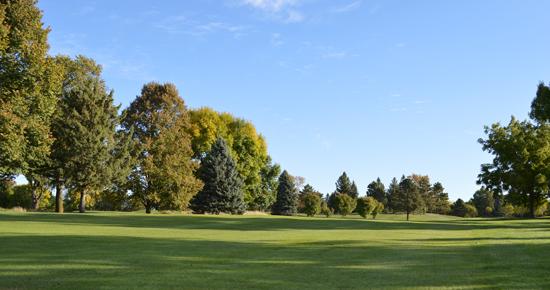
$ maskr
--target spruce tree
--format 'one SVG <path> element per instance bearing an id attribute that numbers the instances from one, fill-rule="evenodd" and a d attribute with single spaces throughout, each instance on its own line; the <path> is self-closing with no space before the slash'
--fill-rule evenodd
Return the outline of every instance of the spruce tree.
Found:
<path id="1" fill-rule="evenodd" d="M 350 190 L 349 195 L 353 198 L 358 198 L 359 194 L 357 186 L 355 182 L 353 180 L 350 188 Z"/>
<path id="2" fill-rule="evenodd" d="M 386 207 L 388 211 L 392 211 L 394 207 L 393 204 L 393 197 L 397 195 L 399 190 L 399 182 L 396 180 L 398 179 L 394 177 L 391 182 L 389 186 L 386 194 L 387 198 L 387 205 Z"/>
<path id="3" fill-rule="evenodd" d="M 277 215 L 292 215 L 296 214 L 297 210 L 298 195 L 296 189 L 292 176 L 285 170 L 279 177 L 279 183 L 277 193 L 277 198 L 275 203 L 272 208 L 272 214 Z"/>
<path id="4" fill-rule="evenodd" d="M 212 213 L 217 214 L 222 213 L 243 214 L 246 208 L 244 201 L 243 184 L 238 172 L 235 162 L 231 156 L 229 149 L 226 143 L 222 138 L 218 138 L 206 156 L 202 161 L 198 174 L 199 178 L 203 181 L 204 185 L 201 191 L 192 200 L 191 207 L 195 212 L 202 213 Z"/>
<path id="5" fill-rule="evenodd" d="M 366 195 L 374 198 L 385 205 L 389 202 L 387 198 L 384 184 L 381 182 L 380 178 L 377 178 L 377 180 L 370 183 L 367 190 Z"/>

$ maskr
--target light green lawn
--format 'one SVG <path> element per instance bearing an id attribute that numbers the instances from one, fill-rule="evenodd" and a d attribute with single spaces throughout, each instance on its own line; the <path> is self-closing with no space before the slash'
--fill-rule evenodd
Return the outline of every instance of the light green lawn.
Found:
<path id="1" fill-rule="evenodd" d="M 420 288 L 511 289 L 550 289 L 550 219 L 524 220 L 500 220 L 466 219 L 429 215 L 412 217 L 413 221 L 405 222 L 402 216 L 382 215 L 375 221 L 356 218 L 320 218 L 256 216 L 215 216 L 151 215 L 132 213 L 103 213 L 69 214 L 0 212 L 0 288 L 111 289 L 129 288 L 188 289 L 266 289 L 358 289 L 373 288 L 406 289 Z"/>

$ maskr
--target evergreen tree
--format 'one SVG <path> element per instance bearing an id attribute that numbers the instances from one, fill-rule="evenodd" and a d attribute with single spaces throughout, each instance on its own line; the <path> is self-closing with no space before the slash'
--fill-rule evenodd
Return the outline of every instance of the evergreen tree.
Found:
<path id="1" fill-rule="evenodd" d="M 349 178 L 346 173 L 347 172 L 343 172 L 343 173 L 338 179 L 336 182 L 336 192 L 344 194 L 352 195 L 352 184 Z"/>
<path id="2" fill-rule="evenodd" d="M 435 209 L 434 213 L 441 214 L 447 214 L 451 211 L 450 207 L 451 205 L 449 201 L 448 193 L 445 192 L 444 188 L 440 182 L 436 182 L 431 188 L 432 194 L 436 199 L 435 205 Z"/>
<path id="3" fill-rule="evenodd" d="M 406 212 L 407 222 L 409 219 L 409 215 L 415 211 L 423 206 L 422 197 L 420 194 L 418 186 L 415 181 L 411 178 L 403 178 L 399 184 L 399 189 L 397 193 L 392 195 L 392 205 L 396 211 Z"/>
<path id="4" fill-rule="evenodd" d="M 142 203 L 149 214 L 153 208 L 164 209 L 183 210 L 187 208 L 190 200 L 202 187 L 202 182 L 195 177 L 195 172 L 198 166 L 197 162 L 192 159 L 191 138 L 189 131 L 189 118 L 186 107 L 177 90 L 173 84 L 160 84 L 152 82 L 147 84 L 142 88 L 141 95 L 136 98 L 124 112 L 122 126 L 125 132 L 131 133 L 134 144 L 132 156 L 137 161 L 129 176 L 127 185 L 134 198 Z"/>
<path id="5" fill-rule="evenodd" d="M 399 192 L 399 181 L 398 183 L 397 178 L 394 177 L 391 182 L 388 188 L 386 196 L 387 196 L 387 207 L 386 205 L 387 210 L 391 212 L 394 208 L 393 203 L 393 199 Z"/>
<path id="6" fill-rule="evenodd" d="M 246 206 L 250 209 L 255 210 L 265 211 L 269 209 L 274 203 L 276 198 L 278 182 L 278 178 L 281 172 L 280 164 L 273 164 L 270 156 L 268 156 L 265 164 L 260 171 L 261 181 L 260 191 L 255 193 L 251 195 L 251 202 Z"/>
<path id="7" fill-rule="evenodd" d="M 302 199 L 303 203 L 303 212 L 308 216 L 312 217 L 321 212 L 321 203 L 322 201 L 320 195 L 314 192 L 309 192 L 305 194 L 304 194 Z"/>
<path id="8" fill-rule="evenodd" d="M 359 194 L 357 186 L 355 182 L 353 180 L 350 188 L 350 190 L 349 195 L 354 198 L 358 198 Z"/>
<path id="9" fill-rule="evenodd" d="M 535 99 L 532 102 L 531 108 L 530 117 L 540 123 L 550 122 L 550 87 L 545 85 L 544 83 L 540 83 L 537 90 Z"/>
<path id="10" fill-rule="evenodd" d="M 246 208 L 244 203 L 243 184 L 236 167 L 235 162 L 231 156 L 226 143 L 222 138 L 218 138 L 212 147 L 211 150 L 202 161 L 198 174 L 199 178 L 203 181 L 204 186 L 200 192 L 194 197 L 191 207 L 195 212 L 203 213 L 207 212 L 217 214 L 222 213 L 243 214 Z"/>
<path id="11" fill-rule="evenodd" d="M 380 178 L 377 178 L 377 180 L 372 182 L 368 185 L 367 193 L 367 196 L 375 198 L 378 201 L 386 205 L 388 202 L 388 198 L 387 198 L 384 184 L 381 182 Z"/>
<path id="12" fill-rule="evenodd" d="M 296 188 L 291 175 L 285 170 L 279 177 L 279 181 L 277 193 L 277 198 L 275 203 L 272 208 L 272 214 L 277 215 L 292 215 L 296 214 L 297 210 L 297 206 L 298 196 L 296 192 Z"/>
<path id="13" fill-rule="evenodd" d="M 113 161 L 111 153 L 115 150 L 116 144 L 115 131 L 119 121 L 117 112 L 118 108 L 114 106 L 112 92 L 108 93 L 104 84 L 99 75 L 101 68 L 91 60 L 80 56 L 71 66 L 65 82 L 53 126 L 56 139 L 52 153 L 53 165 L 57 172 L 62 172 L 65 181 L 69 189 L 80 194 L 79 212 L 84 212 L 86 207 L 85 203 L 87 194 L 99 191 L 108 185 L 114 173 L 111 165 Z"/>

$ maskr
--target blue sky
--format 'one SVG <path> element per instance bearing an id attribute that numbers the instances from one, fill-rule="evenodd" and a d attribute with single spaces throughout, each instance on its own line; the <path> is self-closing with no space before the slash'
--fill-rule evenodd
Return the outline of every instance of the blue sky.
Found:
<path id="1" fill-rule="evenodd" d="M 538 81 L 550 81 L 550 40 L 548 36 L 550 1 L 498 1 L 458 0 L 454 1 L 284 0 L 89 1 L 41 0 L 38 5 L 44 12 L 44 22 L 53 29 L 49 37 L 52 54 L 82 54 L 96 59 L 104 68 L 104 79 L 115 92 L 115 99 L 125 107 L 138 94 L 142 85 L 148 81 L 174 82 L 189 107 L 208 106 L 250 120 L 266 138 L 273 158 L 292 174 L 302 176 L 321 192 L 333 192 L 335 179 L 345 170 L 357 183 L 362 194 L 373 179 L 380 177 L 387 185 L 392 177 L 413 173 L 427 174 L 435 181 L 441 181 L 453 199 L 460 197 L 469 199 L 477 187 L 475 183 L 480 164 L 490 160 L 490 156 L 482 151 L 477 139 L 483 136 L 483 126 L 497 121 L 508 122 L 511 115 L 526 118 Z"/>

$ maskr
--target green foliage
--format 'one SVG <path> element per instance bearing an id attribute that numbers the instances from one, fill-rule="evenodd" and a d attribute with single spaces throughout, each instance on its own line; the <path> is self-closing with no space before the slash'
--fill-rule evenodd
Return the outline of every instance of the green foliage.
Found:
<path id="1" fill-rule="evenodd" d="M 29 178 L 40 175 L 40 171 L 47 165 L 49 150 L 53 140 L 50 131 L 49 123 L 57 102 L 56 94 L 61 84 L 61 79 L 54 61 L 47 56 L 48 47 L 47 40 L 49 29 L 43 27 L 41 11 L 37 7 L 35 0 L 20 0 L 18 1 L 0 1 L 0 154 L 0 175 L 11 174 L 23 174 Z"/>
<path id="2" fill-rule="evenodd" d="M 367 196 L 375 198 L 378 201 L 384 204 L 388 204 L 388 199 L 386 195 L 385 185 L 381 182 L 380 178 L 377 178 L 377 180 L 372 182 L 368 185 L 367 193 Z"/>
<path id="3" fill-rule="evenodd" d="M 211 148 L 211 150 L 202 161 L 201 166 L 197 174 L 204 184 L 202 190 L 197 194 L 193 200 L 191 208 L 196 212 L 203 213 L 207 212 L 217 214 L 222 213 L 243 214 L 246 210 L 243 198 L 242 182 L 237 171 L 235 163 L 230 154 L 229 149 L 223 139 L 218 138 L 216 142 Z"/>
<path id="4" fill-rule="evenodd" d="M 395 211 L 393 199 L 399 195 L 399 184 L 398 179 L 394 177 L 391 182 L 389 186 L 386 194 L 388 202 L 387 203 L 386 209 L 390 212 Z"/>
<path id="5" fill-rule="evenodd" d="M 411 178 L 403 178 L 399 184 L 399 190 L 395 193 L 392 194 L 392 205 L 394 210 L 400 212 L 405 212 L 407 216 L 407 220 L 409 220 L 409 215 L 417 210 L 422 208 L 424 205 L 418 184 Z"/>
<path id="6" fill-rule="evenodd" d="M 495 205 L 495 201 L 493 192 L 483 187 L 474 193 L 473 197 L 470 202 L 476 209 L 479 215 L 483 216 L 488 217 L 493 215 Z"/>
<path id="7" fill-rule="evenodd" d="M 132 156 L 136 162 L 129 176 L 128 188 L 132 193 L 133 197 L 141 202 L 149 213 L 154 208 L 176 210 L 185 210 L 188 206 L 191 199 L 202 187 L 202 182 L 193 175 L 199 165 L 192 159 L 191 138 L 189 132 L 190 124 L 187 110 L 174 84 L 160 84 L 152 82 L 143 86 L 141 93 L 123 113 L 124 117 L 122 124 L 124 131 L 131 135 L 134 145 Z"/>
<path id="8" fill-rule="evenodd" d="M 66 71 L 62 94 L 53 124 L 55 140 L 53 155 L 55 163 L 63 174 L 64 179 L 69 189 L 80 194 L 81 203 L 79 209 L 81 213 L 85 211 L 86 194 L 102 190 L 111 179 L 114 173 L 111 166 L 113 160 L 111 154 L 116 145 L 115 130 L 119 123 L 118 108 L 113 103 L 113 92 L 107 93 L 105 84 L 100 77 L 101 68 L 90 59 L 80 56 L 74 61 L 67 61 L 65 67 Z"/>
<path id="9" fill-rule="evenodd" d="M 309 192 L 303 195 L 303 212 L 308 216 L 312 217 L 316 215 L 321 212 L 321 198 L 319 194 L 313 192 Z"/>
<path id="10" fill-rule="evenodd" d="M 334 212 L 343 216 L 346 216 L 352 213 L 352 212 L 356 207 L 357 203 L 355 199 L 347 194 L 337 193 L 335 194 L 334 203 Z"/>
<path id="11" fill-rule="evenodd" d="M 502 126 L 498 123 L 484 129 L 488 138 L 479 140 L 484 150 L 495 156 L 492 163 L 482 165 L 481 172 L 478 179 L 478 183 L 483 184 L 489 189 L 499 193 L 505 191 L 509 191 L 509 200 L 516 205 L 522 205 L 530 208 L 530 215 L 534 218 L 536 208 L 544 202 L 549 192 L 550 176 L 550 124 L 546 123 L 536 126 L 527 121 L 519 122 L 513 116 L 508 126 Z"/>
<path id="12" fill-rule="evenodd" d="M 291 175 L 285 170 L 282 173 L 279 178 L 279 181 L 277 193 L 277 198 L 275 203 L 272 208 L 272 214 L 277 215 L 293 215 L 297 213 L 297 208 L 298 196 L 296 192 L 296 188 Z"/>
<path id="13" fill-rule="evenodd" d="M 371 196 L 367 197 L 362 197 L 357 199 L 357 203 L 356 210 L 359 215 L 364 218 L 368 218 L 366 217 L 371 213 L 374 208 L 374 204 L 373 202 L 374 198 Z"/>
<path id="14" fill-rule="evenodd" d="M 349 194 L 350 196 L 356 199 L 359 195 L 359 192 L 356 184 L 353 180 L 352 182 Z"/>
<path id="15" fill-rule="evenodd" d="M 380 202 L 378 202 L 376 207 L 371 213 L 371 214 L 374 220 L 375 218 L 376 220 L 377 215 L 383 212 L 384 208 L 384 204 Z"/>
<path id="16" fill-rule="evenodd" d="M 276 185 L 275 178 L 280 174 L 280 167 L 272 164 L 267 152 L 267 146 L 264 137 L 258 134 L 253 124 L 240 118 L 237 118 L 228 113 L 219 113 L 207 107 L 190 111 L 190 119 L 191 125 L 189 131 L 192 137 L 193 156 L 198 159 L 202 159 L 210 149 L 214 143 L 217 137 L 223 138 L 229 146 L 231 155 L 237 164 L 237 169 L 244 183 L 244 187 L 245 201 L 249 209 L 260 210 L 265 210 L 271 205 L 274 200 Z"/>
<path id="17" fill-rule="evenodd" d="M 322 194 L 316 191 L 310 184 L 306 184 L 303 188 L 299 193 L 298 199 L 297 210 L 300 213 L 306 213 L 305 210 L 305 205 L 304 201 L 306 196 L 309 194 L 317 194 L 321 199 Z"/>
<path id="18" fill-rule="evenodd" d="M 473 205 L 466 203 L 461 199 L 459 197 L 452 206 L 452 215 L 462 217 L 476 217 L 478 214 L 477 209 Z"/>
<path id="19" fill-rule="evenodd" d="M 538 86 L 535 99 L 532 101 L 531 108 L 530 117 L 540 123 L 550 122 L 550 87 L 541 82 Z"/>
<path id="20" fill-rule="evenodd" d="M 438 214 L 442 214 L 445 215 L 450 213 L 451 209 L 451 205 L 449 200 L 448 193 L 446 193 L 444 188 L 442 184 L 440 182 L 436 182 L 431 188 L 432 195 L 435 199 L 435 207 L 433 212 Z"/>
<path id="21" fill-rule="evenodd" d="M 329 207 L 327 202 L 324 200 L 322 200 L 321 203 L 321 207 L 320 212 L 321 214 L 327 216 L 325 217 L 329 217 L 333 214 L 333 210 Z"/>
<path id="22" fill-rule="evenodd" d="M 33 198 L 33 190 L 30 184 L 23 185 L 17 185 L 13 186 L 6 196 L 7 204 L 3 207 L 7 208 L 20 207 L 27 209 L 41 210 L 50 209 L 51 207 L 51 193 L 48 189 L 44 188 L 39 189 L 37 195 L 38 193 L 41 197 L 39 200 L 37 205 L 35 206 Z"/>
<path id="23" fill-rule="evenodd" d="M 352 184 L 349 178 L 346 173 L 347 172 L 343 172 L 343 173 L 338 179 L 336 182 L 336 192 L 343 194 L 347 194 L 353 197 L 353 198 L 357 198 L 357 195 L 354 196 L 355 193 L 352 187 Z M 357 191 L 356 189 L 355 187 L 355 191 Z"/>

